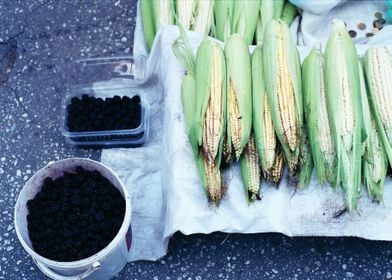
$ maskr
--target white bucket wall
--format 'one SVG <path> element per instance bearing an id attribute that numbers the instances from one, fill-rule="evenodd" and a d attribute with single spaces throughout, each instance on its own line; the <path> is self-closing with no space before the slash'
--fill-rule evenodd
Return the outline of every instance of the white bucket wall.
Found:
<path id="1" fill-rule="evenodd" d="M 117 275 L 126 264 L 130 254 L 131 242 L 131 199 L 125 187 L 117 176 L 111 169 L 99 162 L 87 159 L 77 158 L 71 158 L 50 163 L 35 174 L 28 180 L 19 195 L 15 208 L 14 222 L 17 235 L 22 245 L 32 258 L 42 272 L 52 279 L 92 279 L 96 280 L 105 279 L 109 279 Z M 48 177 L 55 179 L 63 175 L 63 171 L 75 171 L 77 166 L 81 166 L 85 169 L 90 170 L 97 170 L 113 184 L 121 193 L 125 201 L 126 206 L 124 219 L 121 228 L 113 240 L 103 249 L 94 255 L 88 258 L 71 262 L 59 262 L 51 260 L 37 254 L 32 247 L 27 226 L 27 218 L 28 212 L 27 205 L 27 201 L 34 198 L 37 193 L 41 190 L 44 179 Z"/>

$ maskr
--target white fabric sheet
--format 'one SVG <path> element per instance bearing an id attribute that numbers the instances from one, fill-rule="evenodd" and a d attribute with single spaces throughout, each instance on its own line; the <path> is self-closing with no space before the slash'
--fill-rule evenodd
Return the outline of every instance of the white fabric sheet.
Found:
<path id="1" fill-rule="evenodd" d="M 180 94 L 180 88 L 184 70 L 175 58 L 171 50 L 171 45 L 178 36 L 178 28 L 171 26 L 167 26 L 160 29 L 148 60 L 148 69 L 153 78 L 143 88 L 150 103 L 151 114 L 150 121 L 151 136 L 145 146 L 139 148 L 103 150 L 101 161 L 115 170 L 129 189 L 132 195 L 133 252 L 130 261 L 139 260 L 155 260 L 166 254 L 168 239 L 178 230 L 185 234 L 208 233 L 219 231 L 230 233 L 249 233 L 278 232 L 291 236 L 354 236 L 374 240 L 392 240 L 392 182 L 388 178 L 385 188 L 384 201 L 379 205 L 372 203 L 364 190 L 358 204 L 358 214 L 346 214 L 338 218 L 332 218 L 344 205 L 341 191 L 334 192 L 329 186 L 320 186 L 313 175 L 310 187 L 304 191 L 296 192 L 285 178 L 279 188 L 262 183 L 262 200 L 249 206 L 247 204 L 241 180 L 239 166 L 235 165 L 225 173 L 228 184 L 228 193 L 219 208 L 209 206 L 201 185 L 185 129 Z M 140 16 L 138 16 L 135 37 L 134 53 L 147 55 L 142 30 Z M 378 33 L 371 41 L 375 44 L 391 44 L 391 28 L 384 28 L 383 32 Z M 308 32 L 303 36 L 310 45 L 315 41 L 325 41 L 327 33 Z M 202 39 L 200 35 L 188 32 L 194 51 Z M 324 11 L 321 16 L 313 16 L 326 25 L 325 15 L 329 13 Z M 299 47 L 302 59 L 309 51 L 309 47 Z M 363 52 L 368 46 L 358 46 L 359 52 Z M 316 39 L 314 33 L 321 37 Z"/>

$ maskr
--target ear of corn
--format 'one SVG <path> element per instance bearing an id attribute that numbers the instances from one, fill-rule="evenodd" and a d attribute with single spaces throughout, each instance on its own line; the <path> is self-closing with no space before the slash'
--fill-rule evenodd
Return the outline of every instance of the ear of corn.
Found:
<path id="1" fill-rule="evenodd" d="M 284 6 L 281 18 L 288 26 L 290 26 L 294 20 L 297 14 L 297 9 L 295 5 L 288 1 L 286 1 L 284 5 Z"/>
<path id="2" fill-rule="evenodd" d="M 262 46 L 257 46 L 252 55 L 252 77 L 253 119 L 253 125 L 257 150 L 259 155 L 264 178 L 270 178 L 276 164 L 276 158 L 279 148 L 272 120 L 271 112 L 266 92 L 263 73 Z M 274 178 L 273 182 L 280 181 L 280 178 Z"/>
<path id="3" fill-rule="evenodd" d="M 220 166 L 220 160 L 217 156 L 221 151 L 223 144 L 225 129 L 226 88 L 226 70 L 225 61 L 222 48 L 206 38 L 199 47 L 196 60 L 196 72 L 197 106 L 198 110 L 196 114 L 196 123 L 194 131 L 196 139 L 197 139 L 203 155 L 210 163 L 218 159 L 218 166 Z"/>
<path id="4" fill-rule="evenodd" d="M 174 17 L 175 13 L 174 4 L 173 0 L 161 0 L 157 1 L 150 1 L 152 6 L 154 20 L 155 26 L 155 32 L 157 32 L 161 25 L 167 25 L 174 24 Z"/>
<path id="5" fill-rule="evenodd" d="M 210 31 L 211 27 L 213 23 L 213 9 L 214 1 L 212 0 L 197 0 L 197 2 L 195 14 L 194 18 L 193 31 L 200 33 L 204 35 L 208 35 Z"/>
<path id="6" fill-rule="evenodd" d="M 214 15 L 216 35 L 216 38 L 222 41 L 224 41 L 231 35 L 232 31 L 232 26 L 231 21 L 232 21 L 234 1 L 230 0 L 215 0 L 214 5 Z"/>
<path id="7" fill-rule="evenodd" d="M 365 83 L 363 71 L 361 63 L 359 63 L 359 70 L 360 80 L 363 122 L 367 137 L 364 148 L 364 156 L 362 162 L 363 177 L 364 183 L 367 188 L 369 196 L 378 202 L 382 200 L 382 196 L 387 170 L 387 160 L 376 125 L 371 113 L 367 95 L 367 91 Z"/>
<path id="8" fill-rule="evenodd" d="M 142 20 L 144 35 L 145 40 L 148 51 L 150 51 L 154 40 L 155 34 L 156 33 L 154 20 L 152 16 L 153 12 L 152 5 L 152 1 L 148 0 L 140 0 L 140 8 L 141 12 Z"/>
<path id="9" fill-rule="evenodd" d="M 181 24 L 185 29 L 190 30 L 193 23 L 193 15 L 194 15 L 197 2 L 197 0 L 176 0 L 176 9 L 178 22 L 177 23 Z"/>
<path id="10" fill-rule="evenodd" d="M 259 157 L 256 149 L 256 145 L 254 135 L 252 134 L 247 145 L 246 146 L 240 160 L 243 182 L 249 203 L 250 202 L 260 199 L 259 193 L 260 189 L 261 178 L 259 161 Z"/>
<path id="11" fill-rule="evenodd" d="M 182 82 L 182 99 L 185 122 L 188 132 L 190 141 L 200 176 L 202 184 L 207 194 L 209 201 L 218 206 L 225 191 L 225 187 L 220 170 L 223 142 L 225 130 L 226 86 L 226 74 L 225 61 L 222 48 L 218 45 L 206 39 L 202 43 L 199 48 L 195 59 L 186 36 L 184 28 L 180 27 L 181 38 L 176 41 L 173 45 L 173 52 L 188 71 Z"/>
<path id="12" fill-rule="evenodd" d="M 337 178 L 336 183 L 341 184 L 345 193 L 345 199 L 348 210 L 352 211 L 356 209 L 357 201 L 360 194 L 361 180 L 361 164 L 362 142 L 366 135 L 362 135 L 362 118 L 360 100 L 360 87 L 358 61 L 356 49 L 347 31 L 344 23 L 339 20 L 333 20 L 332 28 L 325 51 L 325 66 L 328 112 L 331 120 L 330 124 L 337 156 Z"/>
<path id="13" fill-rule="evenodd" d="M 266 27 L 271 20 L 274 19 L 278 19 L 281 17 L 283 8 L 285 4 L 285 0 L 262 0 L 259 8 L 259 12 L 256 31 L 256 39 L 258 43 L 262 42 Z"/>
<path id="14" fill-rule="evenodd" d="M 233 33 L 238 33 L 244 36 L 247 45 L 251 45 L 255 34 L 256 28 L 259 12 L 260 4 L 260 0 L 250 0 L 252 1 L 244 0 L 234 0 L 233 17 L 232 25 L 233 27 Z"/>
<path id="15" fill-rule="evenodd" d="M 268 25 L 265 35 L 263 49 L 263 70 L 268 99 L 271 110 L 272 118 L 276 133 L 282 147 L 284 156 L 288 166 L 290 175 L 294 175 L 297 171 L 299 166 L 300 142 L 303 123 L 303 116 L 302 93 L 300 63 L 298 51 L 294 43 L 288 26 L 280 20 L 272 20 Z"/>
<path id="16" fill-rule="evenodd" d="M 315 167 L 318 179 L 321 184 L 334 182 L 336 167 L 336 155 L 331 132 L 327 107 L 324 71 L 324 59 L 320 44 L 317 44 L 305 59 L 302 66 L 303 88 L 303 93 L 305 105 L 305 117 L 307 125 L 307 131 L 309 136 L 313 160 Z"/>
<path id="17" fill-rule="evenodd" d="M 364 62 L 366 81 L 368 91 L 369 101 L 376 124 L 390 165 L 392 165 L 392 85 L 392 57 L 388 49 L 380 47 L 371 47 L 366 53 L 364 57 Z"/>
<path id="18" fill-rule="evenodd" d="M 227 137 L 229 153 L 231 148 L 234 148 L 236 160 L 238 160 L 250 137 L 252 122 L 252 102 L 251 79 L 251 64 L 248 46 L 242 36 L 238 34 L 233 34 L 228 39 L 226 43 L 225 50 L 227 73 Z"/>

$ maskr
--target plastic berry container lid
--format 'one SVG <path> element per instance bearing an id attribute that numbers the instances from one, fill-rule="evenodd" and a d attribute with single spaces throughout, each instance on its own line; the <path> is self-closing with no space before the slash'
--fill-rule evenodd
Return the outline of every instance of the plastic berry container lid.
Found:
<path id="1" fill-rule="evenodd" d="M 68 72 L 68 91 L 66 95 L 63 99 L 62 106 L 60 131 L 66 138 L 68 142 L 79 147 L 92 148 L 131 147 L 141 146 L 147 141 L 149 133 L 149 105 L 145 97 L 142 85 L 147 79 L 146 75 L 145 58 L 141 57 L 123 57 L 91 59 L 81 60 L 73 64 Z M 80 131 L 75 131 L 68 126 L 69 117 L 68 108 L 74 98 L 80 99 L 84 96 L 104 99 L 116 96 L 122 97 L 126 96 L 130 98 L 134 97 L 136 94 L 140 99 L 140 122 L 137 127 L 125 129 L 116 129 Z"/>

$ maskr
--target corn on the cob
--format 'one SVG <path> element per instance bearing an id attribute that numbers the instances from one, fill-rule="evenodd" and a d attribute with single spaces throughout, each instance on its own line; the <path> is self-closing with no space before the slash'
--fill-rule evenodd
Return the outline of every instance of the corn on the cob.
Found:
<path id="1" fill-rule="evenodd" d="M 260 172 L 259 157 L 256 149 L 256 145 L 254 135 L 252 134 L 249 139 L 249 141 L 245 148 L 240 160 L 243 182 L 244 186 L 247 197 L 250 202 L 260 199 L 259 191 L 260 191 L 261 176 Z"/>
<path id="2" fill-rule="evenodd" d="M 368 100 L 367 93 L 362 66 L 359 62 L 359 69 L 362 107 L 363 121 L 364 128 L 368 137 L 367 137 L 364 148 L 364 153 L 362 163 L 363 177 L 364 183 L 366 186 L 370 197 L 379 202 L 382 198 L 383 189 L 387 171 L 387 160 L 375 122 L 372 116 Z"/>
<path id="3" fill-rule="evenodd" d="M 262 42 L 266 27 L 271 20 L 274 19 L 278 19 L 281 17 L 283 8 L 285 4 L 285 0 L 261 0 L 261 3 L 259 8 L 259 12 L 256 30 L 256 40 L 258 43 Z"/>
<path id="4" fill-rule="evenodd" d="M 281 20 L 283 20 L 289 26 L 291 25 L 295 18 L 297 14 L 297 9 L 295 5 L 288 1 L 286 1 L 284 5 L 283 11 L 281 16 Z"/>
<path id="5" fill-rule="evenodd" d="M 182 83 L 182 99 L 185 121 L 189 136 L 190 141 L 202 183 L 210 202 L 219 205 L 225 189 L 224 182 L 221 175 L 220 168 L 225 129 L 226 89 L 226 72 L 225 61 L 221 47 L 206 38 L 199 47 L 196 59 L 194 57 L 184 30 L 180 25 L 181 39 L 178 39 L 173 45 L 173 52 L 187 70 L 187 74 Z M 211 132 L 211 137 L 205 137 L 205 131 Z M 216 112 L 208 111 L 211 109 L 218 111 Z"/>
<path id="6" fill-rule="evenodd" d="M 265 86 L 263 73 L 262 48 L 261 46 L 257 46 L 252 55 L 252 86 L 253 108 L 253 125 L 257 150 L 259 155 L 264 178 L 268 178 L 274 167 L 276 159 L 277 152 L 279 148 L 272 120 L 270 107 L 268 101 Z"/>
<path id="7" fill-rule="evenodd" d="M 369 101 L 372 110 L 373 116 L 376 122 L 378 131 L 390 165 L 392 165 L 392 85 L 392 57 L 388 49 L 381 47 L 372 47 L 365 53 L 364 60 L 365 73 L 368 91 Z"/>
<path id="8" fill-rule="evenodd" d="M 174 14 L 174 5 L 173 0 L 161 0 L 157 1 L 150 1 L 152 6 L 154 18 L 155 28 L 155 32 L 157 32 L 161 25 L 167 25 L 174 24 L 175 19 Z"/>
<path id="9" fill-rule="evenodd" d="M 214 5 L 214 15 L 216 35 L 216 38 L 222 41 L 224 41 L 231 35 L 232 31 L 232 25 L 231 21 L 232 21 L 234 1 L 230 0 L 215 0 Z"/>
<path id="10" fill-rule="evenodd" d="M 260 0 L 250 0 L 252 1 L 244 0 L 234 0 L 233 16 L 232 25 L 233 29 L 233 33 L 238 33 L 244 36 L 245 40 L 248 45 L 251 45 L 253 41 L 256 29 L 257 22 L 259 13 L 260 4 Z"/>
<path id="11" fill-rule="evenodd" d="M 197 0 L 196 10 L 194 19 L 194 23 L 192 29 L 194 31 L 200 33 L 204 35 L 208 35 L 210 31 L 211 27 L 213 23 L 213 7 L 214 3 L 213 0 Z"/>
<path id="12" fill-rule="evenodd" d="M 325 72 L 327 96 L 327 105 L 337 158 L 337 164 L 336 185 L 342 185 L 345 195 L 345 199 L 348 210 L 353 211 L 356 209 L 357 200 L 360 194 L 361 180 L 361 164 L 362 140 L 366 138 L 366 135 L 362 135 L 362 127 L 363 123 L 362 118 L 360 100 L 360 84 L 359 77 L 358 60 L 355 46 L 347 31 L 345 24 L 339 20 L 333 20 L 332 29 L 328 40 L 325 52 Z"/>
<path id="13" fill-rule="evenodd" d="M 146 43 L 147 50 L 150 51 L 153 43 L 156 31 L 155 28 L 154 17 L 150 16 L 153 14 L 152 3 L 150 0 L 141 0 L 140 3 L 140 7 L 142 19 L 143 28 L 144 36 Z"/>
<path id="14" fill-rule="evenodd" d="M 190 30 L 193 23 L 193 15 L 194 15 L 197 2 L 197 0 L 176 0 L 176 9 L 178 22 L 177 23 L 182 25 L 185 29 Z"/>
<path id="15" fill-rule="evenodd" d="M 282 147 L 284 156 L 288 166 L 290 175 L 294 175 L 297 172 L 299 161 L 301 132 L 303 124 L 303 111 L 300 63 L 298 51 L 294 43 L 288 26 L 280 20 L 272 20 L 267 27 L 264 40 L 263 51 L 263 70 L 268 99 L 271 109 L 272 118 L 275 130 Z"/>
<path id="16" fill-rule="evenodd" d="M 227 117 L 228 121 L 227 126 L 228 149 L 234 148 L 236 160 L 239 159 L 245 146 L 248 142 L 250 136 L 252 123 L 252 102 L 251 79 L 251 69 L 250 56 L 248 46 L 242 36 L 238 34 L 233 34 L 228 39 L 226 43 L 225 50 L 227 73 Z"/>
<path id="17" fill-rule="evenodd" d="M 336 155 L 332 137 L 327 109 L 327 105 L 324 72 L 324 59 L 320 44 L 317 44 L 305 59 L 302 67 L 303 89 L 305 108 L 305 116 L 312 154 L 313 160 L 315 166 L 318 179 L 321 184 L 334 182 L 336 164 Z"/>

